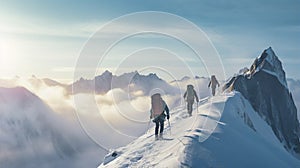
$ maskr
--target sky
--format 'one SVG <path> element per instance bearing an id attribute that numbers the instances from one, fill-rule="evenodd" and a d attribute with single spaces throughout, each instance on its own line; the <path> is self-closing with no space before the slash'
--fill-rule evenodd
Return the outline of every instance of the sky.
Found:
<path id="1" fill-rule="evenodd" d="M 140 1 L 136 0 L 122 1 L 103 1 L 99 0 L 75 1 L 67 0 L 61 1 L 57 0 L 47 1 L 29 0 L 25 2 L 14 0 L 8 1 L 0 0 L 0 78 L 10 78 L 15 76 L 26 77 L 33 75 L 43 78 L 51 78 L 63 82 L 69 82 L 78 76 L 74 75 L 75 70 L 78 66 L 78 61 L 96 60 L 97 70 L 80 67 L 79 71 L 92 71 L 95 76 L 107 69 L 116 73 L 120 73 L 137 70 L 142 73 L 152 71 L 169 80 L 178 79 L 186 75 L 209 76 L 208 68 L 214 68 L 203 62 L 203 57 L 210 57 L 205 53 L 198 59 L 189 47 L 176 38 L 159 34 L 139 34 L 131 36 L 116 43 L 103 59 L 98 55 L 92 55 L 98 59 L 82 58 L 82 53 L 90 40 L 103 28 L 119 18 L 123 18 L 137 12 L 152 11 L 166 12 L 184 19 L 194 24 L 206 34 L 208 40 L 214 47 L 219 55 L 222 64 L 225 76 L 229 77 L 244 67 L 249 67 L 257 56 L 261 54 L 263 50 L 271 46 L 282 62 L 288 78 L 300 79 L 299 69 L 300 61 L 300 0 L 281 0 L 273 1 L 269 0 L 261 1 L 257 0 L 249 1 L 243 0 L 239 1 L 229 0 L 214 1 L 206 0 L 197 1 L 193 0 Z M 152 25 L 157 18 L 142 18 L 136 20 L 136 24 L 130 25 L 126 22 L 119 22 L 117 26 L 104 34 L 108 41 L 113 39 L 119 33 L 134 28 L 142 29 L 146 26 L 156 29 L 158 25 Z M 180 34 L 188 34 L 190 39 L 196 43 L 200 39 L 193 39 L 193 32 L 179 24 L 169 24 L 170 21 L 159 18 L 161 29 Z M 97 44 L 103 47 L 105 44 Z"/>

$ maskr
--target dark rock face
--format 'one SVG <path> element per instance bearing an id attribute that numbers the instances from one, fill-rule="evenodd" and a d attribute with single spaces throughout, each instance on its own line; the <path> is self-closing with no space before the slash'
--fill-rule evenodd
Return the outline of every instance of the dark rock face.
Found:
<path id="1" fill-rule="evenodd" d="M 295 105 L 291 94 L 286 86 L 286 78 L 281 63 L 270 47 L 269 49 L 265 50 L 259 58 L 255 60 L 249 71 L 242 75 L 239 75 L 231 79 L 225 86 L 229 87 L 231 90 L 235 90 L 240 92 L 250 102 L 253 107 L 259 114 L 271 127 L 277 137 L 284 145 L 287 150 L 299 157 L 300 155 L 300 146 L 299 139 L 300 131 L 299 122 L 297 118 L 297 110 Z"/>

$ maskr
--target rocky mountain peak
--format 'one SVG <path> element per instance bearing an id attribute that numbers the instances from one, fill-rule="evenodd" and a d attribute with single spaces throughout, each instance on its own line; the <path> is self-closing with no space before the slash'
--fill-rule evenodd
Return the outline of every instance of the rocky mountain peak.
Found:
<path id="1" fill-rule="evenodd" d="M 264 50 L 262 54 L 257 58 L 255 60 L 250 69 L 251 75 L 252 75 L 257 72 L 262 71 L 263 71 L 270 74 L 275 76 L 281 84 L 285 86 L 287 89 L 287 84 L 284 70 L 283 69 L 282 64 L 278 57 L 277 57 L 275 53 L 271 47 L 268 47 L 270 48 Z"/>
<path id="2" fill-rule="evenodd" d="M 300 157 L 300 141 L 299 143 L 300 131 L 299 121 L 297 118 L 297 110 L 292 96 L 288 88 L 285 74 L 281 62 L 274 52 L 271 47 L 265 50 L 264 50 L 260 57 L 256 58 L 249 71 L 243 74 L 238 75 L 234 77 L 225 85 L 225 89 L 234 90 L 238 91 L 249 101 L 253 108 L 270 126 L 279 140 L 281 141 L 287 150 L 299 157 Z"/>

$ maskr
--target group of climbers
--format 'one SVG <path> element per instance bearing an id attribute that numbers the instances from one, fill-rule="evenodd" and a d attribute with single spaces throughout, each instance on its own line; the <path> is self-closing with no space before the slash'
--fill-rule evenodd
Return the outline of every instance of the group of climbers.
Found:
<path id="1" fill-rule="evenodd" d="M 156 140 L 161 139 L 163 138 L 164 124 L 164 123 L 166 117 L 169 121 L 170 116 L 169 112 L 169 108 L 165 102 L 162 98 L 160 93 L 156 93 L 151 96 L 151 103 L 150 118 L 155 124 L 155 138 Z M 189 84 L 188 86 L 187 84 L 187 89 L 183 97 L 186 100 L 187 104 L 187 111 L 190 117 L 192 115 L 192 111 L 195 98 L 198 105 L 199 99 L 193 85 Z M 212 91 L 212 96 L 215 96 L 217 86 L 219 87 L 220 85 L 218 81 L 215 76 L 216 75 L 212 75 L 209 83 L 208 87 L 211 87 Z"/>

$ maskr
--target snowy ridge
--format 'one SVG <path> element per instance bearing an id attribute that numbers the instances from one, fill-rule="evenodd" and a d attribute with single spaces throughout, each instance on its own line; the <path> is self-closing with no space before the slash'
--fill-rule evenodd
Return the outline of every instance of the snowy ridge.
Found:
<path id="1" fill-rule="evenodd" d="M 185 107 L 180 107 L 171 110 L 171 130 L 168 126 L 165 131 L 164 140 L 154 141 L 153 132 L 153 128 L 150 128 L 149 132 L 134 141 L 127 146 L 114 150 L 118 155 L 105 164 L 101 164 L 98 168 L 109 167 L 200 167 L 300 167 L 300 161 L 295 158 L 285 150 L 282 144 L 278 140 L 270 127 L 253 109 L 249 102 L 238 92 L 234 92 L 226 95 L 217 96 L 206 100 L 202 100 L 198 109 L 194 109 L 192 118 L 187 116 Z M 222 114 L 221 120 L 219 120 Z"/>

